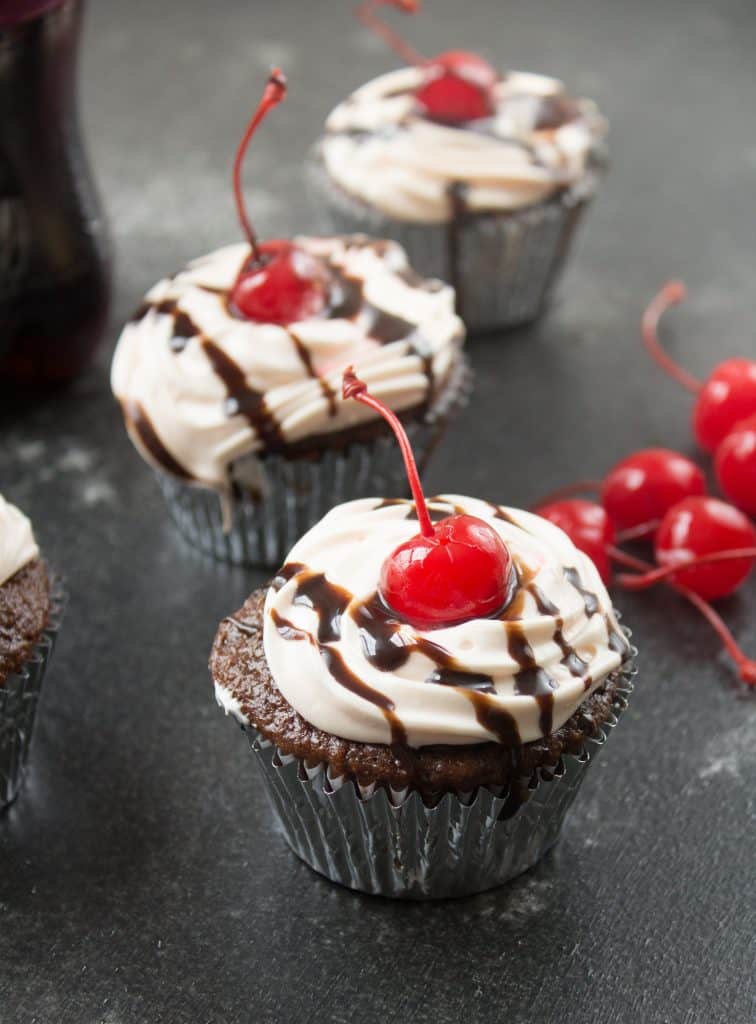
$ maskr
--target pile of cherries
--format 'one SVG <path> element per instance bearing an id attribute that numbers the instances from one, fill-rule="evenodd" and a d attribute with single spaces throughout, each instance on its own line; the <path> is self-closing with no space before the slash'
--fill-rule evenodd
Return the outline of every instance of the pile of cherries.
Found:
<path id="1" fill-rule="evenodd" d="M 718 365 L 704 383 L 691 376 L 666 354 L 658 341 L 658 322 L 664 311 L 684 298 L 686 290 L 680 282 L 667 283 L 647 308 L 641 325 L 644 344 L 663 369 L 696 395 L 692 420 L 693 433 L 701 448 L 713 454 L 717 482 L 730 503 L 708 494 L 706 478 L 699 465 L 677 452 L 661 448 L 639 450 L 615 465 L 601 481 L 581 481 L 557 491 L 536 508 L 537 513 L 561 527 L 578 547 L 592 558 L 605 582 L 611 582 L 614 563 L 636 571 L 618 574 L 615 582 L 628 589 L 642 589 L 663 581 L 676 589 L 705 616 L 717 632 L 746 684 L 756 685 L 756 661 L 746 657 L 709 601 L 731 595 L 744 583 L 756 560 L 756 530 L 749 516 L 756 516 L 756 361 L 743 358 L 728 359 Z M 623 551 L 618 545 L 628 541 L 647 541 L 653 546 L 654 565 Z M 599 502 L 571 496 L 594 491 Z"/>
<path id="2" fill-rule="evenodd" d="M 423 81 L 414 94 L 415 103 L 425 117 L 446 124 L 455 125 L 492 116 L 495 111 L 494 88 L 500 80 L 499 74 L 490 64 L 477 54 L 462 50 L 447 51 L 432 58 L 425 58 L 375 15 L 375 8 L 382 6 L 393 6 L 405 13 L 414 14 L 420 10 L 420 0 L 368 0 L 355 11 L 358 18 L 376 34 L 380 36 L 408 64 L 423 68 Z"/>

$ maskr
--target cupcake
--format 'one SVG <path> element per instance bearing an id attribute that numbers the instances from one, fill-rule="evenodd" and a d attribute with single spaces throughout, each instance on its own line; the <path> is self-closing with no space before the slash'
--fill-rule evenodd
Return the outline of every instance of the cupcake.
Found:
<path id="1" fill-rule="evenodd" d="M 374 389 L 402 418 L 425 463 L 448 419 L 468 391 L 468 373 L 462 353 L 464 327 L 455 312 L 452 288 L 416 275 L 399 244 L 360 235 L 258 242 L 249 224 L 239 182 L 241 159 L 252 131 L 267 108 L 284 97 L 284 81 L 275 71 L 236 158 L 236 201 L 248 241 L 217 250 L 156 285 L 120 336 L 112 367 L 112 385 L 133 442 L 155 471 L 175 522 L 195 546 L 224 561 L 276 567 L 299 536 L 335 502 L 369 494 L 377 479 L 390 494 L 400 488 L 404 472 L 386 424 L 373 411 L 341 400 L 340 383 L 343 367 L 353 361 Z"/>
<path id="2" fill-rule="evenodd" d="M 399 43 L 395 46 L 412 66 L 382 75 L 358 89 L 332 111 L 309 162 L 308 178 L 326 230 L 364 231 L 399 240 L 419 273 L 444 279 L 455 287 L 458 311 L 471 332 L 506 328 L 532 321 L 543 311 L 562 269 L 578 222 L 595 191 L 606 124 L 591 101 L 569 97 L 560 81 L 542 75 L 514 71 L 500 74 L 475 54 L 455 50 L 427 60 Z"/>
<path id="3" fill-rule="evenodd" d="M 62 607 L 61 597 L 54 587 L 38 549 L 29 520 L 16 508 L 0 497 L 0 811 L 15 798 L 23 781 L 43 678 L 52 652 Z"/>
<path id="4" fill-rule="evenodd" d="M 291 849 L 316 871 L 350 888 L 391 897 L 430 898 L 465 895 L 499 885 L 535 864 L 556 841 L 566 813 L 587 770 L 625 706 L 633 672 L 631 649 L 595 566 L 558 527 L 535 515 L 455 494 L 425 500 L 415 478 L 412 500 L 367 498 L 336 506 L 296 544 L 267 590 L 258 590 L 219 626 L 209 663 L 218 704 L 247 730 L 275 814 Z"/>

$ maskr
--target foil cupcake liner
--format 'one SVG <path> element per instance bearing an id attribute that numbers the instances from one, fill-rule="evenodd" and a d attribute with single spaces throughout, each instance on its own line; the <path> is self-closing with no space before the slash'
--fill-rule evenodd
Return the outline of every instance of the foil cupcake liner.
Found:
<path id="1" fill-rule="evenodd" d="M 277 568 L 300 537 L 336 504 L 377 494 L 400 496 L 407 494 L 407 480 L 401 456 L 393 436 L 379 437 L 370 442 L 356 442 L 343 449 L 325 449 L 316 456 L 288 457 L 272 453 L 254 461 L 255 486 L 239 482 L 230 496 L 208 488 L 188 484 L 158 470 L 156 475 L 174 523 L 191 545 L 221 562 L 254 567 Z M 468 400 L 473 375 L 462 355 L 455 373 L 424 420 L 405 425 L 422 472 L 434 451 L 448 419 Z"/>
<path id="2" fill-rule="evenodd" d="M 581 785 L 590 764 L 596 759 L 627 704 L 636 670 L 631 660 L 622 670 L 620 691 L 611 716 L 577 755 L 565 754 L 554 767 L 538 769 L 530 779 L 521 780 L 516 794 L 481 787 L 467 795 L 446 794 L 435 806 L 428 808 L 417 791 L 390 791 L 377 787 L 363 787 L 350 778 L 335 777 L 324 764 L 311 765 L 281 751 L 254 730 L 248 736 L 275 816 L 292 851 L 316 872 L 350 889 L 391 898 L 432 899 L 471 895 L 503 884 L 535 865 L 557 841 L 565 816 Z"/>
<path id="3" fill-rule="evenodd" d="M 65 608 L 65 594 L 59 581 L 53 580 L 49 621 L 31 654 L 18 672 L 10 674 L 0 686 L 0 813 L 18 796 L 25 776 L 43 680 L 54 649 L 57 635 Z"/>
<path id="4" fill-rule="evenodd" d="M 469 332 L 482 332 L 515 327 L 535 320 L 544 310 L 559 279 L 580 220 L 597 188 L 598 173 L 590 169 L 579 182 L 547 201 L 512 212 L 470 214 L 455 224 L 417 224 L 391 218 L 363 201 L 352 197 L 330 179 L 317 146 L 307 161 L 307 180 L 311 198 L 320 220 L 320 229 L 326 233 L 364 233 L 396 240 L 406 249 L 412 267 L 423 276 L 436 277 L 453 284 L 457 291 L 457 310 Z"/>

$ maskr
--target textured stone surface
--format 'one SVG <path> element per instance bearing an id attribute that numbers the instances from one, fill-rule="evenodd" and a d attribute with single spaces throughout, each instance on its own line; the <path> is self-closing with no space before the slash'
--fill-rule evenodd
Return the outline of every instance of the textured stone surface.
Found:
<path id="1" fill-rule="evenodd" d="M 284 849 L 256 783 L 246 740 L 213 704 L 205 662 L 219 618 L 239 606 L 261 576 L 210 565 L 183 546 L 167 519 L 154 479 L 131 450 L 108 392 L 107 365 L 118 326 L 160 274 L 237 235 L 228 184 L 232 151 L 269 63 L 280 60 L 291 76 L 291 99 L 265 126 L 247 168 L 250 202 L 261 230 L 283 233 L 310 225 L 300 185 L 300 161 L 328 109 L 360 81 L 392 66 L 392 58 L 350 22 L 348 2 L 294 3 L 100 0 L 90 8 L 82 75 L 85 122 L 117 242 L 118 274 L 112 326 L 99 363 L 68 396 L 0 410 L 0 489 L 33 516 L 46 557 L 67 577 L 71 599 L 41 710 L 27 789 L 0 825 L 0 1021 L 4 1024 L 198 1024 L 492 1021 L 594 1024 L 740 1024 L 752 1019 L 753 843 L 747 839 L 754 789 L 754 702 L 742 699 L 714 641 L 689 609 L 667 591 L 617 599 L 641 649 L 640 674 L 631 706 L 578 797 L 560 844 L 540 867 L 501 891 L 450 904 L 403 906 L 355 896 L 318 879 Z M 691 369 L 704 374 L 723 354 L 754 354 L 753 112 L 755 10 L 746 0 L 720 0 L 516 2 L 428 0 L 426 16 L 407 32 L 429 52 L 465 44 L 504 64 L 552 71 L 597 98 L 613 120 L 612 170 L 581 235 L 557 305 L 537 328 L 477 344 L 478 396 L 437 454 L 428 485 L 521 505 L 578 476 L 597 475 L 634 447 L 659 443 L 689 451 L 689 397 L 655 371 L 637 345 L 638 316 L 646 300 L 667 276 L 684 276 L 693 294 L 669 323 L 669 346 Z M 754 652 L 755 580 L 723 613 Z"/>

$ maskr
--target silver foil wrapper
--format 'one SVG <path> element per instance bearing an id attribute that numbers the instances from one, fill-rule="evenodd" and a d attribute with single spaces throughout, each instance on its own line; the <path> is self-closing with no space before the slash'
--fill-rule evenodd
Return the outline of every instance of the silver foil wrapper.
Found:
<path id="1" fill-rule="evenodd" d="M 457 288 L 457 311 L 471 333 L 511 328 L 535 320 L 544 310 L 563 269 L 578 223 L 596 191 L 598 172 L 589 170 L 579 182 L 545 202 L 512 212 L 469 214 L 450 224 L 421 224 L 393 219 L 371 206 L 349 195 L 330 179 L 317 146 L 308 159 L 306 179 L 322 232 L 343 234 L 361 232 L 398 241 L 406 250 L 412 267 L 423 276 L 441 278 Z"/>
<path id="2" fill-rule="evenodd" d="M 4 683 L 0 683 L 0 813 L 16 798 L 24 780 L 42 685 L 52 654 L 65 607 L 65 595 L 61 583 L 53 580 L 49 622 L 27 660 L 19 671 L 8 676 Z"/>
<path id="3" fill-rule="evenodd" d="M 249 731 L 250 742 L 273 809 L 287 843 L 296 855 L 317 872 L 345 887 L 384 897 L 418 899 L 461 897 L 499 886 L 534 866 L 557 841 L 564 818 L 578 791 L 590 764 L 596 759 L 627 704 L 636 670 L 631 660 L 622 670 L 620 693 L 610 717 L 577 755 L 564 755 L 554 767 L 539 770 L 519 788 L 516 800 L 509 793 L 483 788 L 464 796 L 448 793 L 433 807 L 426 806 L 418 793 L 361 787 L 353 779 L 335 778 L 324 764 L 310 766 L 303 760 L 284 754 L 257 732 Z"/>
<path id="4" fill-rule="evenodd" d="M 393 435 L 379 437 L 370 442 L 357 442 L 342 449 L 325 449 L 316 457 L 288 457 L 272 453 L 240 463 L 233 493 L 229 496 L 201 486 L 190 485 L 159 471 L 156 475 L 174 523 L 192 545 L 217 560 L 238 565 L 277 568 L 300 537 L 336 504 L 373 495 L 404 496 L 407 492 L 407 478 L 399 449 Z M 473 378 L 464 356 L 460 356 L 456 370 L 424 419 L 405 424 L 421 471 L 425 468 L 450 417 L 468 400 Z"/>

